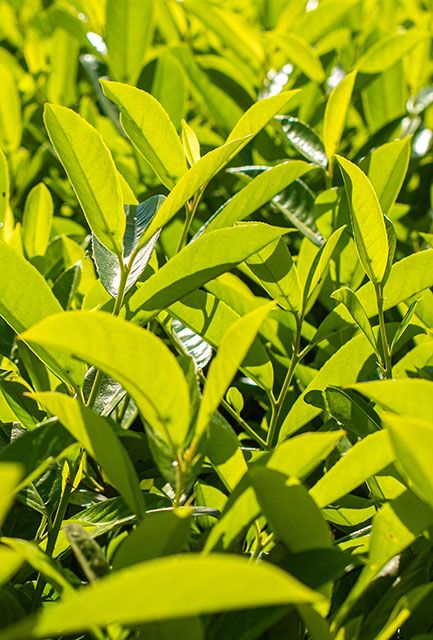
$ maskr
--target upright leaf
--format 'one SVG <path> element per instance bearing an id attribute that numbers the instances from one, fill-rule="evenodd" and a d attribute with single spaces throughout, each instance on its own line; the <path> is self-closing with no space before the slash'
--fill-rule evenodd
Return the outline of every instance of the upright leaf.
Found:
<path id="1" fill-rule="evenodd" d="M 356 71 L 353 71 L 344 78 L 332 91 L 328 99 L 325 110 L 323 138 L 327 157 L 329 163 L 337 151 L 339 146 L 346 122 L 347 114 L 350 104 L 354 85 L 356 78 Z"/>
<path id="2" fill-rule="evenodd" d="M 46 186 L 41 183 L 33 188 L 30 192 L 26 200 L 22 224 L 22 234 L 23 244 L 26 255 L 30 258 L 37 256 L 44 256 L 47 247 L 50 235 L 53 215 L 53 201 L 50 193 Z"/>
<path id="3" fill-rule="evenodd" d="M 113 78 L 121 82 L 136 83 L 144 63 L 146 49 L 149 42 L 153 24 L 154 0 L 123 0 L 119 2 L 115 0 L 107 0 L 106 7 L 106 20 L 105 25 L 109 67 Z"/>
<path id="4" fill-rule="evenodd" d="M 372 185 L 362 170 L 351 162 L 339 156 L 336 156 L 343 173 L 346 191 L 350 202 L 352 223 L 355 241 L 360 260 L 370 280 L 375 283 L 379 283 L 383 281 L 388 261 L 388 240 L 384 218 L 377 196 Z"/>
<path id="5" fill-rule="evenodd" d="M 65 107 L 46 104 L 44 114 L 44 122 L 53 145 L 67 173 L 91 229 L 101 243 L 120 257 L 123 251 L 122 243 L 125 227 L 125 218 L 123 210 L 123 197 L 116 169 L 110 153 L 98 132 L 76 113 Z"/>
<path id="6" fill-rule="evenodd" d="M 105 80 L 101 82 L 105 95 L 117 105 L 121 113 L 121 121 L 126 133 L 165 186 L 171 189 L 187 170 L 186 158 L 178 135 L 173 124 L 164 108 L 153 96 L 146 92 L 126 84 Z"/>
<path id="7" fill-rule="evenodd" d="M 13 501 L 14 495 L 14 491 L 20 480 L 22 475 L 22 470 L 20 465 L 11 463 L 0 463 L 0 478 L 2 489 L 0 496 L 0 524 L 2 525 L 5 517 Z"/>

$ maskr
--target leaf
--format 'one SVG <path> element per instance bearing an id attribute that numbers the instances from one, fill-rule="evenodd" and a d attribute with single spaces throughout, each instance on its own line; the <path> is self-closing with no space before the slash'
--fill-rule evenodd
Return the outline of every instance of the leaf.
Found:
<path id="1" fill-rule="evenodd" d="M 186 203 L 191 198 L 200 190 L 204 188 L 209 181 L 234 157 L 244 143 L 244 139 L 239 139 L 231 142 L 211 151 L 195 163 L 180 179 L 173 188 L 144 235 L 144 241 L 148 240 L 156 231 L 165 226 Z"/>
<path id="2" fill-rule="evenodd" d="M 41 183 L 33 188 L 27 197 L 23 216 L 22 229 L 22 236 L 24 249 L 28 258 L 32 258 L 36 256 L 44 256 L 47 247 L 50 235 L 53 213 L 53 201 L 50 193 L 46 186 Z"/>
<path id="3" fill-rule="evenodd" d="M 151 94 L 157 99 L 167 112 L 176 129 L 179 130 L 185 110 L 188 93 L 187 79 L 181 64 L 173 53 L 169 51 L 159 57 Z M 190 165 L 194 164 L 189 161 L 185 148 L 184 141 L 182 135 L 182 145 L 187 159 Z"/>
<path id="4" fill-rule="evenodd" d="M 296 315 L 300 311 L 301 305 L 301 287 L 297 270 L 286 244 L 281 238 L 279 238 L 249 258 L 246 262 L 248 269 L 247 273 L 251 274 L 256 282 L 266 290 L 271 296 L 282 308 L 290 311 Z"/>
<path id="5" fill-rule="evenodd" d="M 327 471 L 311 489 L 310 494 L 319 507 L 323 508 L 349 493 L 393 462 L 395 457 L 386 432 L 380 431 L 364 438 L 351 447 L 347 453 Z"/>
<path id="6" fill-rule="evenodd" d="M 121 113 L 121 123 L 128 136 L 155 172 L 158 177 L 165 186 L 172 188 L 175 184 L 187 171 L 185 155 L 177 132 L 167 113 L 160 103 L 150 94 L 129 85 L 102 79 L 101 84 L 105 95 L 116 104 Z"/>
<path id="7" fill-rule="evenodd" d="M 314 168 L 303 161 L 297 160 L 290 160 L 278 164 L 273 167 L 268 167 L 225 203 L 215 213 L 204 225 L 204 231 L 210 231 L 219 228 L 230 226 L 237 221 L 243 220 L 265 204 L 300 177 Z"/>
<path id="8" fill-rule="evenodd" d="M 297 90 L 280 92 L 278 95 L 263 99 L 257 102 L 253 105 L 244 113 L 230 133 L 226 141 L 226 144 L 237 139 L 247 136 L 254 136 L 265 127 L 272 118 L 282 110 L 286 108 L 289 102 L 298 92 Z"/>
<path id="9" fill-rule="evenodd" d="M 171 325 L 172 333 L 184 352 L 193 360 L 195 369 L 196 371 L 200 371 L 206 367 L 212 357 L 212 349 L 210 345 L 197 334 L 174 318 Z"/>
<path id="10" fill-rule="evenodd" d="M 383 289 L 384 303 L 384 311 L 392 308 L 401 302 L 433 286 L 433 250 L 425 250 L 413 254 L 404 258 L 393 265 Z M 313 340 L 314 345 L 338 331 L 355 323 L 343 305 L 338 305 L 324 320 L 319 327 Z M 369 318 L 377 314 L 377 306 L 373 283 L 369 282 L 360 288 L 356 293 Z"/>
<path id="11" fill-rule="evenodd" d="M 284 116 L 279 119 L 283 131 L 286 137 L 296 150 L 307 159 L 321 167 L 326 168 L 328 162 L 323 144 L 321 140 L 314 130 L 308 125 L 297 118 Z"/>
<path id="12" fill-rule="evenodd" d="M 123 265 L 129 272 L 126 283 L 125 294 L 132 288 L 146 267 L 159 237 L 157 232 L 148 242 L 142 243 L 143 235 L 165 199 L 163 195 L 155 195 L 136 205 L 125 205 L 126 219 L 126 228 L 123 240 Z M 104 247 L 98 240 L 96 236 L 92 237 L 94 259 L 101 282 L 113 298 L 117 297 L 121 280 L 121 268 L 117 256 Z"/>
<path id="13" fill-rule="evenodd" d="M 406 416 L 397 416 L 387 412 L 381 417 L 388 432 L 392 446 L 395 452 L 398 464 L 408 478 L 415 492 L 424 500 L 432 506 L 433 502 L 433 478 L 430 453 L 433 442 L 433 422 L 429 420 Z"/>
<path id="14" fill-rule="evenodd" d="M 286 476 L 279 472 L 265 468 L 255 467 L 249 472 L 249 476 L 262 510 L 277 538 L 282 541 L 291 552 L 295 553 L 314 549 L 331 548 L 331 536 L 330 531 L 317 506 L 308 493 L 304 486 L 297 480 Z"/>
<path id="15" fill-rule="evenodd" d="M 68 523 L 63 525 L 64 532 L 71 546 L 73 552 L 84 574 L 89 581 L 92 582 L 108 574 L 111 569 L 99 545 L 80 525 L 73 523 Z"/>
<path id="16" fill-rule="evenodd" d="M 59 313 L 62 309 L 46 282 L 39 272 L 4 242 L 0 242 L 0 264 L 4 266 L 0 271 L 0 314 L 12 328 L 15 333 L 20 333 L 49 315 Z M 84 374 L 83 366 L 66 357 L 62 354 L 57 354 L 53 351 L 48 352 L 37 346 L 34 351 L 39 358 L 59 376 L 62 380 L 75 387 L 81 384 Z"/>
<path id="17" fill-rule="evenodd" d="M 77 263 L 67 270 L 57 279 L 52 288 L 52 292 L 60 303 L 63 309 L 67 310 L 69 309 L 80 284 L 83 269 L 81 261 Z"/>
<path id="18" fill-rule="evenodd" d="M 2 489 L 0 493 L 0 525 L 3 525 L 4 520 L 7 513 L 12 505 L 14 497 L 14 491 L 22 476 L 22 467 L 18 464 L 1 462 L 0 467 L 0 482 Z"/>
<path id="19" fill-rule="evenodd" d="M 339 156 L 335 156 L 342 170 L 346 190 L 351 208 L 351 218 L 356 246 L 359 258 L 368 277 L 374 283 L 381 283 L 384 279 L 388 258 L 388 242 L 384 219 L 377 196 L 373 187 L 364 173 L 354 164 Z"/>
<path id="20" fill-rule="evenodd" d="M 122 240 L 125 228 L 125 217 L 123 211 L 123 199 L 120 184 L 112 157 L 100 134 L 76 113 L 66 107 L 45 104 L 44 122 L 52 143 L 66 171 L 92 232 L 96 235 L 102 244 L 119 256 L 122 256 Z"/>
<path id="21" fill-rule="evenodd" d="M 423 40 L 432 37 L 427 33 L 414 28 L 405 32 L 387 35 L 370 47 L 357 63 L 357 68 L 361 73 L 369 74 L 382 73 L 391 67 L 417 45 Z"/>
<path id="22" fill-rule="evenodd" d="M 193 130 L 187 123 L 185 120 L 182 120 L 181 137 L 183 148 L 187 159 L 190 166 L 194 165 L 195 163 L 199 161 L 201 156 L 200 145 L 199 141 L 196 134 Z"/>
<path id="23" fill-rule="evenodd" d="M 398 196 L 404 181 L 408 169 L 411 152 L 411 140 L 409 136 L 400 140 L 396 140 L 383 145 L 373 150 L 367 161 L 367 170 L 368 176 L 377 194 L 382 210 L 385 214 L 389 214 Z"/>
<path id="24" fill-rule="evenodd" d="M 118 381 L 134 399 L 141 413 L 155 431 L 175 447 L 181 446 L 186 436 L 189 425 L 189 397 L 187 385 L 181 370 L 174 357 L 160 339 L 148 331 L 102 312 L 68 312 L 48 318 L 31 329 L 20 338 L 33 344 L 61 350 L 100 369 Z M 170 394 L 165 393 L 170 387 Z"/>
<path id="25" fill-rule="evenodd" d="M 343 287 L 331 293 L 331 297 L 341 303 L 349 312 L 353 319 L 369 341 L 374 350 L 377 352 L 377 347 L 375 339 L 368 317 L 355 292 L 353 292 L 349 287 Z"/>
<path id="26" fill-rule="evenodd" d="M 320 59 L 315 51 L 304 38 L 297 34 L 293 33 L 285 33 L 283 37 L 276 37 L 275 40 L 279 47 L 289 59 L 297 69 L 301 70 L 308 78 L 315 82 L 321 83 L 325 78 L 325 73 Z"/>
<path id="27" fill-rule="evenodd" d="M 0 224 L 4 223 L 5 218 L 6 214 L 9 204 L 10 188 L 9 173 L 6 156 L 0 146 Z"/>
<path id="28" fill-rule="evenodd" d="M 344 129 L 356 78 L 356 69 L 342 79 L 332 91 L 328 99 L 325 110 L 323 138 L 325 151 L 329 162 L 338 150 L 341 139 Z"/>
<path id="29" fill-rule="evenodd" d="M 190 531 L 192 510 L 188 507 L 182 507 L 174 510 L 147 514 L 142 521 L 126 538 L 121 544 L 115 555 L 113 567 L 116 571 L 146 561 L 175 554 L 182 551 Z"/>
<path id="30" fill-rule="evenodd" d="M 287 231 L 281 228 L 269 226 L 262 223 L 245 223 L 236 227 L 220 229 L 204 234 L 195 241 L 188 245 L 172 258 L 142 285 L 129 299 L 128 308 L 131 317 L 134 322 L 142 324 L 177 300 L 240 263 Z"/>
<path id="31" fill-rule="evenodd" d="M 153 0 L 125 0 L 121 2 L 114 0 L 107 0 L 105 27 L 109 67 L 112 77 L 116 80 L 136 84 L 144 62 L 146 49 L 150 39 L 153 23 L 154 4 Z"/>
<path id="32" fill-rule="evenodd" d="M 145 510 L 144 503 L 137 476 L 134 468 L 128 455 L 116 436 L 109 421 L 101 417 L 75 399 L 59 393 L 50 393 L 37 393 L 32 395 L 51 415 L 55 416 L 97 462 L 105 472 L 110 483 L 117 489 L 133 512 L 142 516 Z"/>
<path id="33" fill-rule="evenodd" d="M 20 556 L 11 549 L 10 549 L 5 546 L 0 546 L 0 585 L 2 585 L 8 581 L 19 569 L 23 562 Z"/>
<path id="34" fill-rule="evenodd" d="M 210 366 L 199 409 L 195 430 L 195 438 L 200 438 L 204 432 L 211 420 L 242 362 L 246 356 L 261 325 L 275 304 L 271 303 L 259 307 L 242 317 L 231 325 L 223 337 L 216 355 Z"/>
<path id="35" fill-rule="evenodd" d="M 321 602 L 323 597 L 304 586 L 285 572 L 273 566 L 249 564 L 243 559 L 213 554 L 207 557 L 186 554 L 182 556 L 142 563 L 114 574 L 99 581 L 90 588 L 84 589 L 72 598 L 63 600 L 62 604 L 54 608 L 48 608 L 37 617 L 29 618 L 0 634 L 0 640 L 34 640 L 56 634 L 69 634 L 90 629 L 93 625 L 102 626 L 113 623 L 131 625 L 160 620 L 232 610 L 284 604 Z M 119 594 L 128 592 L 128 599 L 119 598 Z M 161 600 L 161 588 L 166 596 Z M 172 604 L 167 609 L 167 600 Z"/>
<path id="36" fill-rule="evenodd" d="M 315 300 L 319 292 L 324 279 L 329 267 L 329 264 L 337 247 L 342 235 L 345 230 L 344 225 L 333 232 L 316 254 L 313 261 L 305 282 L 303 295 L 304 301 L 304 308 L 308 309 Z"/>
<path id="37" fill-rule="evenodd" d="M 425 380 L 408 378 L 410 379 L 374 381 L 359 383 L 353 386 L 353 388 L 375 402 L 390 410 L 399 414 L 410 416 L 421 419 L 430 420 L 433 415 L 433 382 Z"/>
<path id="38" fill-rule="evenodd" d="M 15 79 L 10 69 L 2 62 L 0 62 L 0 85 L 1 89 L 0 112 L 0 146 L 7 155 L 18 148 L 21 142 L 23 127 L 22 123 L 21 106 L 19 96 Z"/>

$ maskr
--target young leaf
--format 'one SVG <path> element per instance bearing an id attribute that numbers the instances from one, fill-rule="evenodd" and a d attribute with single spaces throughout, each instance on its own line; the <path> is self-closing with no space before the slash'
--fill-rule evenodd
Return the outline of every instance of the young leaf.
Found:
<path id="1" fill-rule="evenodd" d="M 298 92 L 297 90 L 278 93 L 278 95 L 263 99 L 254 104 L 244 113 L 230 133 L 226 141 L 228 143 L 237 139 L 247 136 L 253 137 L 262 130 L 275 115 L 286 108 L 289 102 Z"/>
<path id="2" fill-rule="evenodd" d="M 315 256 L 305 282 L 303 295 L 304 301 L 304 309 L 308 310 L 311 305 L 315 300 L 319 292 L 329 266 L 330 261 L 336 249 L 342 235 L 345 229 L 344 225 L 331 234 L 324 245 L 320 249 Z"/>
<path id="3" fill-rule="evenodd" d="M 2 489 L 0 493 L 0 525 L 2 525 L 5 517 L 12 504 L 14 496 L 14 491 L 22 476 L 22 467 L 18 464 L 2 462 L 0 465 L 0 482 Z"/>
<path id="4" fill-rule="evenodd" d="M 141 286 L 129 299 L 128 309 L 134 322 L 143 323 L 190 292 L 242 262 L 288 230 L 259 223 L 245 223 L 239 226 L 221 229 L 204 234 L 173 257 Z"/>
<path id="5" fill-rule="evenodd" d="M 9 171 L 6 157 L 3 151 L 0 146 L 0 224 L 4 223 L 5 218 L 8 206 L 9 206 L 10 186 L 9 175 Z"/>
<path id="6" fill-rule="evenodd" d="M 71 355 L 100 369 L 118 381 L 133 397 L 142 415 L 155 431 L 175 447 L 181 447 L 188 431 L 190 407 L 188 388 L 182 372 L 174 357 L 160 339 L 147 331 L 108 314 L 82 311 L 63 313 L 46 319 L 20 337 L 32 345 L 42 345 L 47 349 L 58 349 Z"/>
<path id="7" fill-rule="evenodd" d="M 338 149 L 345 125 L 354 85 L 356 78 L 356 70 L 346 76 L 332 91 L 328 99 L 325 110 L 323 139 L 327 157 L 329 163 Z"/>
<path id="8" fill-rule="evenodd" d="M 121 122 L 128 136 L 155 172 L 158 177 L 164 185 L 171 189 L 187 170 L 185 155 L 177 132 L 167 113 L 162 106 L 152 95 L 134 87 L 122 83 L 103 80 L 101 82 L 105 95 L 117 105 L 121 113 Z"/>
<path id="9" fill-rule="evenodd" d="M 183 148 L 190 167 L 200 160 L 201 155 L 200 148 L 200 144 L 196 134 L 193 130 L 187 123 L 185 120 L 182 120 L 182 124 L 181 137 Z"/>
<path id="10" fill-rule="evenodd" d="M 5 153 L 9 153 L 17 149 L 20 144 L 23 130 L 20 100 L 16 82 L 11 70 L 2 62 L 0 62 L 0 85 L 2 93 L 2 98 L 0 102 L 0 145 Z"/>
<path id="11" fill-rule="evenodd" d="M 339 156 L 335 156 L 342 170 L 346 190 L 351 208 L 351 216 L 355 242 L 360 260 L 369 279 L 374 283 L 381 283 L 384 278 L 388 261 L 388 241 L 384 218 L 378 199 L 373 187 L 364 173 L 355 164 Z"/>
<path id="12" fill-rule="evenodd" d="M 369 74 L 382 73 L 386 70 L 391 67 L 424 39 L 432 37 L 427 32 L 423 32 L 415 28 L 405 32 L 387 35 L 370 47 L 357 63 L 357 69 L 364 74 Z"/>
<path id="13" fill-rule="evenodd" d="M 110 153 L 98 132 L 76 113 L 66 107 L 46 104 L 44 112 L 44 122 L 52 143 L 67 173 L 91 230 L 105 247 L 121 257 L 123 250 L 122 243 L 125 227 L 122 193 L 116 169 Z"/>
<path id="14" fill-rule="evenodd" d="M 223 337 L 216 355 L 210 366 L 205 385 L 195 428 L 195 438 L 199 439 L 211 420 L 242 362 L 246 356 L 261 325 L 275 304 L 271 303 L 259 307 L 241 318 L 231 325 Z"/>
<path id="15" fill-rule="evenodd" d="M 128 455 L 116 436 L 109 421 L 99 416 L 90 409 L 86 407 L 78 400 L 59 393 L 37 393 L 32 395 L 45 409 L 59 420 L 104 470 L 110 483 L 118 490 L 134 514 L 143 515 L 145 510 L 144 502 L 135 470 Z"/>
<path id="16" fill-rule="evenodd" d="M 65 635 L 89 630 L 94 626 L 106 626 L 113 623 L 135 625 L 151 621 L 265 606 L 323 602 L 323 596 L 309 589 L 285 572 L 269 564 L 252 564 L 243 559 L 219 554 L 204 556 L 197 553 L 141 563 L 105 578 L 71 598 L 63 600 L 61 605 L 46 609 L 38 617 L 31 617 L 0 633 L 0 640 L 33 640 L 45 638 L 59 633 Z M 119 593 L 129 593 L 127 600 L 119 597 Z M 160 590 L 164 589 L 165 597 L 161 599 Z M 168 599 L 171 604 L 167 609 Z"/>
<path id="17" fill-rule="evenodd" d="M 125 293 L 129 291 L 143 272 L 148 263 L 159 236 L 158 232 L 147 242 L 143 244 L 142 239 L 146 230 L 164 201 L 166 196 L 156 195 L 137 205 L 126 205 L 126 228 L 123 243 L 124 252 L 123 257 L 124 268 L 128 270 L 128 274 L 125 287 Z M 94 235 L 92 239 L 93 247 L 93 253 L 97 270 L 101 281 L 105 288 L 114 298 L 118 295 L 121 278 L 121 268 L 117 256 L 104 247 Z"/>
<path id="18" fill-rule="evenodd" d="M 304 38 L 300 34 L 290 33 L 286 33 L 282 36 L 276 36 L 275 40 L 279 47 L 294 65 L 295 67 L 299 69 L 312 80 L 319 83 L 325 79 L 325 73 L 319 57 L 314 50 Z"/>
<path id="19" fill-rule="evenodd" d="M 122 82 L 128 82 L 132 84 L 136 84 L 145 59 L 145 52 L 148 45 L 153 24 L 154 0 L 124 0 L 120 3 L 116 0 L 107 0 L 106 7 L 106 19 L 105 26 L 109 68 L 113 78 Z"/>
<path id="20" fill-rule="evenodd" d="M 400 140 L 396 140 L 380 146 L 373 150 L 367 161 L 367 170 L 368 176 L 376 192 L 383 212 L 388 215 L 396 201 L 407 173 L 411 152 L 411 138 L 407 137 Z"/>
<path id="21" fill-rule="evenodd" d="M 28 258 L 32 258 L 36 256 L 44 256 L 47 247 L 50 235 L 53 215 L 53 201 L 50 192 L 45 185 L 41 183 L 33 188 L 30 192 L 26 200 L 23 217 L 22 226 L 22 237 L 24 249 Z"/>

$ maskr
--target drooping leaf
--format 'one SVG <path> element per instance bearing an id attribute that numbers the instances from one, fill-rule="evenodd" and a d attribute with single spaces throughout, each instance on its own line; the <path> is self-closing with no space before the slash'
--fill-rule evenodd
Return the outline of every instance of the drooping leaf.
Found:
<path id="1" fill-rule="evenodd" d="M 101 466 L 106 474 L 108 479 L 119 491 L 132 511 L 141 516 L 144 512 L 144 503 L 138 480 L 130 459 L 113 431 L 109 421 L 96 414 L 77 400 L 60 393 L 37 393 L 32 396 L 47 410 L 60 421 L 63 425 Z"/>
<path id="2" fill-rule="evenodd" d="M 103 245 L 114 252 L 117 256 L 122 256 L 122 240 L 125 228 L 125 217 L 123 211 L 123 199 L 117 172 L 110 152 L 97 131 L 77 114 L 70 109 L 60 106 L 46 104 L 44 114 L 44 122 L 53 145 L 67 173 L 91 229 Z"/>
<path id="3" fill-rule="evenodd" d="M 21 337 L 32 345 L 42 345 L 47 349 L 58 349 L 98 368 L 118 381 L 131 394 L 143 416 L 156 431 L 167 441 L 178 447 L 182 445 L 189 426 L 189 398 L 187 385 L 181 370 L 174 357 L 160 339 L 149 332 L 123 320 L 101 312 L 96 313 L 83 311 L 62 313 L 39 323 Z M 171 391 L 167 395 L 168 387 Z"/>
<path id="4" fill-rule="evenodd" d="M 186 554 L 182 556 L 138 564 L 104 579 L 70 599 L 64 599 L 60 606 L 46 609 L 40 616 L 28 619 L 0 634 L 1 640 L 30 640 L 46 637 L 56 633 L 68 634 L 89 629 L 94 625 L 103 626 L 113 622 L 131 625 L 153 621 L 239 609 L 290 603 L 310 603 L 323 601 L 323 597 L 304 586 L 288 574 L 273 566 L 249 564 L 243 559 L 214 554 L 206 557 Z M 161 599 L 157 584 L 164 588 L 165 598 Z M 126 599 L 117 597 L 126 590 L 130 596 Z M 166 598 L 171 602 L 170 609 L 166 605 Z M 143 607 L 144 600 L 148 606 Z"/>

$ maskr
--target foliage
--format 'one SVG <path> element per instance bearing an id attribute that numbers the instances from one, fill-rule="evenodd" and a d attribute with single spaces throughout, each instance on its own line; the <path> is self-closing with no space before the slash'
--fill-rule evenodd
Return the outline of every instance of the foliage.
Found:
<path id="1" fill-rule="evenodd" d="M 236 640 L 268 639 L 369 640 L 432 638 L 433 424 L 433 236 L 431 180 L 433 125 L 431 3 L 426 0 L 182 0 L 0 0 L 0 640 L 50 638 Z"/>

